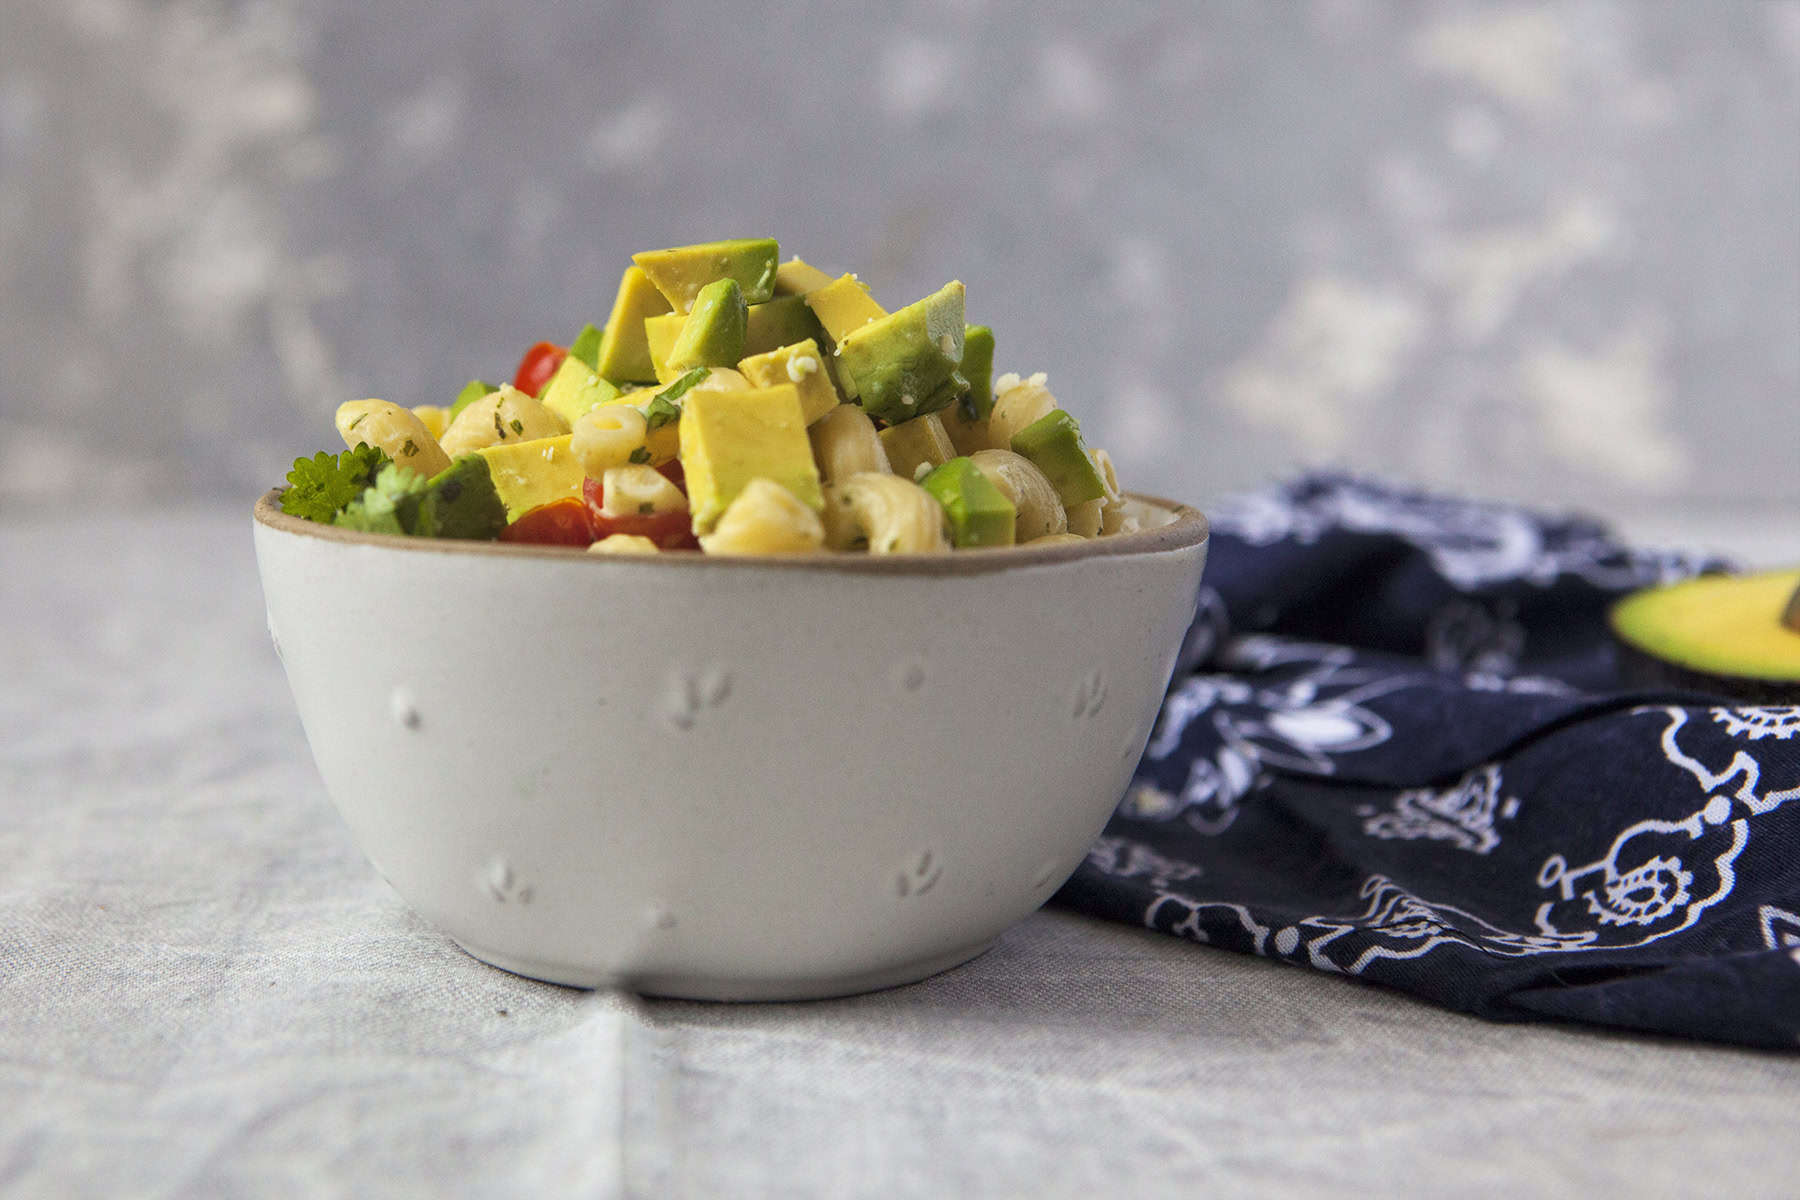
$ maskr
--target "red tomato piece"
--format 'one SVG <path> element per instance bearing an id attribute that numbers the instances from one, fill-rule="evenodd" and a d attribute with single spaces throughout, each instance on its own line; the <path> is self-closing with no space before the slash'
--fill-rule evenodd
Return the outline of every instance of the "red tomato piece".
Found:
<path id="1" fill-rule="evenodd" d="M 567 357 L 567 349 L 548 342 L 539 342 L 532 346 L 522 358 L 516 370 L 513 387 L 526 394 L 536 398 Z"/>
<path id="2" fill-rule="evenodd" d="M 608 514 L 602 511 L 604 494 L 602 480 L 589 477 L 582 484 L 595 541 L 616 533 L 647 537 L 662 550 L 697 549 L 699 544 L 692 530 L 688 512 L 674 512 L 639 514 Z"/>
<path id="3" fill-rule="evenodd" d="M 530 509 L 504 528 L 499 536 L 501 541 L 530 544 L 586 547 L 597 539 L 588 505 L 582 500 L 571 497 L 550 502 Z"/>
<path id="4" fill-rule="evenodd" d="M 685 472 L 680 459 L 671 459 L 654 468 L 685 494 L 686 493 Z"/>

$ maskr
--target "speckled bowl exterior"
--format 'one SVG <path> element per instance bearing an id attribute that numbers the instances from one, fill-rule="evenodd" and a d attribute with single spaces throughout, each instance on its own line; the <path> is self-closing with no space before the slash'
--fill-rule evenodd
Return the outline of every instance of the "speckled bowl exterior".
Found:
<path id="1" fill-rule="evenodd" d="M 846 994 L 916 980 L 970 958 L 1038 906 L 1070 875 L 1114 808 L 1151 732 L 1194 602 L 1208 544 L 1205 518 L 1189 507 L 1138 497 L 1153 529 L 1077 545 L 919 556 L 735 559 L 686 554 L 607 558 L 561 549 L 354 534 L 280 514 L 273 491 L 256 505 L 254 532 L 270 627 L 323 781 L 364 854 L 412 906 L 477 958 L 519 974 L 570 985 L 709 999 L 791 999 Z"/>

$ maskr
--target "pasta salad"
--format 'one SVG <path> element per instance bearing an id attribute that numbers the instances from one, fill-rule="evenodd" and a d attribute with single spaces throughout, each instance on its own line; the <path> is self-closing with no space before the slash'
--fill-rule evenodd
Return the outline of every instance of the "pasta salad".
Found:
<path id="1" fill-rule="evenodd" d="M 542 341 L 525 352 L 510 383 L 469 382 L 450 404 L 408 407 L 375 398 L 343 403 L 334 421 L 347 449 L 296 460 L 280 500 L 283 510 L 310 520 L 371 532 L 569 546 L 605 554 L 925 553 L 1079 540 L 1128 532 L 1138 527 L 1106 452 L 1087 446 L 1076 419 L 1058 404 L 1043 375 L 993 374 L 993 331 L 965 322 L 963 285 L 956 281 L 890 313 L 855 274 L 832 276 L 795 257 L 781 262 L 776 240 L 744 238 L 634 254 L 603 326 L 587 325 L 566 346 Z"/>

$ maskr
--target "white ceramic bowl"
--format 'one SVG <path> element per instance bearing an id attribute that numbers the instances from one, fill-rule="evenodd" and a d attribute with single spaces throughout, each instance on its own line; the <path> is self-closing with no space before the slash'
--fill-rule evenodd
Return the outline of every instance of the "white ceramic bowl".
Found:
<path id="1" fill-rule="evenodd" d="M 479 960 L 541 980 L 693 998 L 766 999 L 833 996 L 914 981 L 968 959 L 1045 901 L 1072 872 L 1114 808 L 1148 739 L 1193 605 L 1206 551 L 1207 523 L 1193 508 L 1138 498 L 1153 529 L 1083 544 L 921 556 L 731 559 L 686 555 L 604 557 L 557 549 L 356 534 L 282 515 L 271 491 L 255 506 L 255 543 L 273 635 L 324 783 L 365 855 L 411 905 Z"/>

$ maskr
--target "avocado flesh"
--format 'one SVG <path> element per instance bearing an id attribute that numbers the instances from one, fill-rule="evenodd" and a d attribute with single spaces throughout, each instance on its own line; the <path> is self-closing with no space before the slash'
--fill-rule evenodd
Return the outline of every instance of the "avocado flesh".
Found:
<path id="1" fill-rule="evenodd" d="M 539 402 L 560 416 L 571 425 L 593 407 L 617 398 L 619 389 L 601 376 L 594 367 L 571 353 L 563 362 L 544 389 Z"/>
<path id="2" fill-rule="evenodd" d="M 1080 433 L 1079 424 L 1067 411 L 1057 408 L 1019 431 L 1011 440 L 1011 450 L 1032 462 L 1050 480 L 1065 508 L 1104 497 L 1106 493 L 1105 484 L 1089 454 Z"/>
<path id="3" fill-rule="evenodd" d="M 802 296 L 777 296 L 766 303 L 753 305 L 748 308 L 743 357 L 751 357 L 810 339 L 822 339 L 821 325 Z"/>
<path id="4" fill-rule="evenodd" d="M 744 355 L 747 320 L 747 306 L 741 286 L 735 279 L 724 278 L 705 285 L 700 291 L 667 356 L 666 370 L 681 373 L 700 367 L 733 367 Z"/>
<path id="5" fill-rule="evenodd" d="M 796 256 L 778 265 L 774 288 L 775 296 L 800 296 L 828 285 L 834 278 Z"/>
<path id="6" fill-rule="evenodd" d="M 633 254 L 633 260 L 678 313 L 690 313 L 703 287 L 725 277 L 737 280 L 747 304 L 761 304 L 772 298 L 778 263 L 778 244 L 773 237 L 713 242 Z"/>
<path id="7" fill-rule="evenodd" d="M 952 458 L 934 469 L 920 481 L 920 486 L 937 499 L 948 515 L 953 545 L 958 548 L 1013 545 L 1015 536 L 1016 508 L 968 457 Z"/>
<path id="8" fill-rule="evenodd" d="M 965 328 L 963 357 L 959 369 L 970 385 L 962 402 L 966 419 L 972 421 L 985 420 L 991 413 L 994 401 L 992 390 L 992 366 L 994 350 L 994 336 L 990 327 L 971 325 Z"/>
<path id="9" fill-rule="evenodd" d="M 840 343 L 853 332 L 889 314 L 872 298 L 867 287 L 853 274 L 846 274 L 826 285 L 806 293 L 803 299 L 815 314 L 827 336 L 835 343 Z"/>
<path id="10" fill-rule="evenodd" d="M 949 406 L 969 387 L 958 371 L 964 351 L 964 286 L 954 280 L 932 295 L 847 333 L 836 347 L 839 364 L 856 389 L 858 402 L 870 416 L 893 424 Z"/>
<path id="11" fill-rule="evenodd" d="M 645 331 L 645 319 L 671 312 L 670 304 L 640 267 L 632 265 L 624 273 L 596 355 L 596 368 L 603 377 L 615 382 L 653 383 L 656 379 Z"/>
<path id="12" fill-rule="evenodd" d="M 1800 568 L 1739 576 L 1707 576 L 1632 593 L 1614 606 L 1609 616 L 1612 631 L 1626 653 L 1622 656 L 1621 671 L 1631 682 L 1676 684 L 1764 702 L 1800 700 L 1800 632 L 1785 622 L 1800 584 Z"/>
<path id="13" fill-rule="evenodd" d="M 878 436 L 894 473 L 908 479 L 916 478 L 922 466 L 933 470 L 957 455 L 938 413 L 929 413 L 923 416 L 881 429 Z"/>

